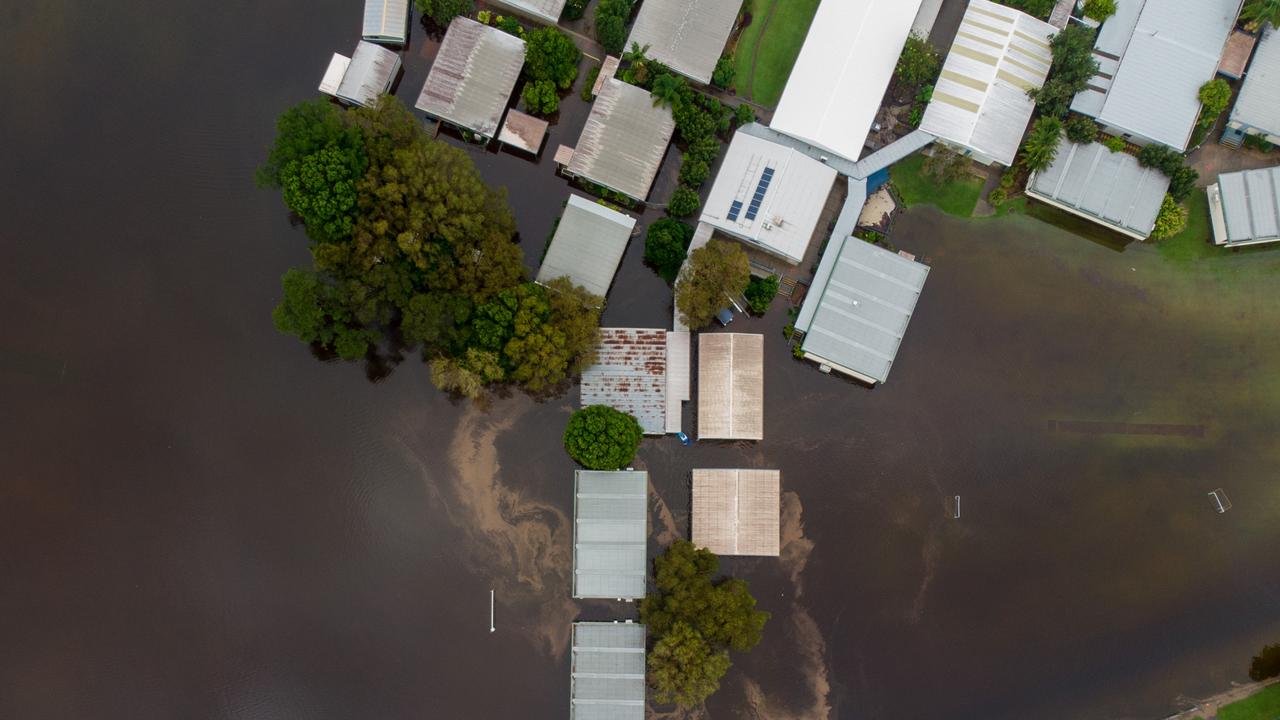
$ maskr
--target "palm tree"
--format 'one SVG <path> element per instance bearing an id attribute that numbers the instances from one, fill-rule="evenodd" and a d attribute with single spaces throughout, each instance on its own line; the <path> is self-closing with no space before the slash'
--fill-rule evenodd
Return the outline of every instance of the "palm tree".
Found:
<path id="1" fill-rule="evenodd" d="M 1023 155 L 1022 162 L 1027 169 L 1033 171 L 1040 171 L 1049 167 L 1054 162 L 1062 129 L 1062 122 L 1051 116 L 1042 116 L 1035 124 L 1023 145 Z"/>
<path id="2" fill-rule="evenodd" d="M 673 74 L 665 73 L 655 77 L 651 91 L 654 106 L 671 106 L 679 99 L 684 82 Z"/>
<path id="3" fill-rule="evenodd" d="M 1280 0 L 1247 0 L 1239 18 L 1245 22 L 1245 27 L 1252 32 L 1268 24 L 1274 27 L 1280 27 Z"/>

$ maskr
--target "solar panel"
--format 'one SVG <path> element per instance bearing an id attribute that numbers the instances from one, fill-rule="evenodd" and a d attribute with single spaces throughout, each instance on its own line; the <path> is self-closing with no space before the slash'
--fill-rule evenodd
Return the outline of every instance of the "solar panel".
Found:
<path id="1" fill-rule="evenodd" d="M 742 208 L 743 203 L 738 200 L 734 200 L 731 205 L 727 218 L 730 221 L 736 221 Z"/>
<path id="2" fill-rule="evenodd" d="M 774 168 L 770 167 L 766 167 L 763 171 L 754 194 L 747 209 L 746 220 L 755 220 L 774 173 Z"/>

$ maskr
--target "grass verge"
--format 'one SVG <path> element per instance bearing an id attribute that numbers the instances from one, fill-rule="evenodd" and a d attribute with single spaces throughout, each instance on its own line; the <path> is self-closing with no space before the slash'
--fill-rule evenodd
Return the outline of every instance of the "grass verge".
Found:
<path id="1" fill-rule="evenodd" d="M 890 178 L 905 206 L 910 207 L 923 204 L 932 204 L 948 214 L 964 218 L 972 216 L 984 184 L 979 178 L 967 176 L 960 180 L 944 184 L 939 184 L 923 173 L 924 155 L 916 154 L 890 167 Z"/>
<path id="2" fill-rule="evenodd" d="M 1182 262 L 1229 255 L 1231 251 L 1212 244 L 1211 235 L 1210 218 L 1206 191 L 1197 187 L 1187 199 L 1188 221 L 1184 230 L 1174 237 L 1158 242 L 1157 246 L 1162 256 L 1169 260 Z"/>
<path id="3" fill-rule="evenodd" d="M 1249 697 L 1222 707 L 1217 714 L 1218 720 L 1274 720 L 1280 717 L 1280 685 L 1273 684 L 1265 689 Z"/>
<path id="4" fill-rule="evenodd" d="M 735 86 L 738 94 L 766 106 L 773 107 L 777 105 L 806 35 L 820 0 L 749 0 L 749 11 L 752 17 L 751 24 L 741 32 L 734 54 L 736 69 Z M 765 20 L 769 16 L 770 6 L 777 4 L 765 29 Z M 757 52 L 754 75 L 752 71 L 752 58 Z"/>

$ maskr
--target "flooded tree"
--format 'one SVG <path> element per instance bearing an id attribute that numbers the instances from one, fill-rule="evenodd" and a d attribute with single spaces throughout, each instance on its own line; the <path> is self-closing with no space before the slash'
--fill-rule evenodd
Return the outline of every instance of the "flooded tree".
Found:
<path id="1" fill-rule="evenodd" d="M 684 323 L 691 328 L 697 329 L 708 325 L 718 312 L 730 304 L 730 298 L 741 295 L 746 288 L 750 277 L 748 258 L 744 250 L 736 243 L 713 239 L 708 244 L 693 251 L 678 278 L 675 289 L 675 301 Z"/>
<path id="2" fill-rule="evenodd" d="M 566 450 L 573 459 L 588 469 L 599 470 L 615 470 L 627 466 L 633 459 L 642 438 L 642 430 L 637 419 L 631 415 L 603 405 L 592 405 L 577 411 L 572 415 L 564 434 L 564 443 Z"/>

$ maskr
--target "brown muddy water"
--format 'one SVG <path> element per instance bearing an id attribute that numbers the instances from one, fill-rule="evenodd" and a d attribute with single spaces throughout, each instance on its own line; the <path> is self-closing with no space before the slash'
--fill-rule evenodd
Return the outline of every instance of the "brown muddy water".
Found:
<path id="1" fill-rule="evenodd" d="M 359 2 L 93 5 L 52 0 L 0 9 L 0 140 L 5 171 L 0 177 L 0 431 L 0 718 L 565 718 L 569 622 L 626 616 L 626 608 L 569 600 L 571 464 L 558 443 L 574 394 L 538 404 L 516 394 L 479 409 L 438 395 L 412 352 L 373 366 L 322 362 L 270 326 L 280 273 L 308 257 L 276 194 L 254 189 L 251 178 L 281 109 L 311 95 L 331 51 L 351 49 L 361 14 Z M 688 530 L 688 469 L 749 464 L 782 468 L 785 490 L 783 558 L 728 560 L 725 568 L 749 578 L 772 618 L 761 648 L 738 662 L 707 710 L 712 718 L 1156 718 L 1242 678 L 1251 651 L 1280 636 L 1278 417 L 1280 398 L 1279 252 L 1182 267 L 1141 246 L 1118 254 L 1022 217 L 963 224 L 923 208 L 899 218 L 894 243 L 927 258 L 934 268 L 889 384 L 872 392 L 791 360 L 780 333 L 785 309 L 732 327 L 766 335 L 766 439 L 762 444 L 681 446 L 674 440 L 646 441 L 637 460 L 653 477 L 653 549 Z M 548 166 L 556 142 L 575 140 L 587 108 L 571 95 L 539 165 L 507 153 L 472 152 L 489 181 L 507 185 L 532 266 L 569 191 Z M 632 243 L 612 293 L 605 323 L 660 326 L 669 320 L 670 291 L 641 264 L 642 243 Z M 416 27 L 399 96 L 414 99 L 435 48 Z M 1199 427 L 1199 433 L 1070 432 L 1072 428 Z M 1234 507 L 1220 516 L 1205 493 L 1223 487 Z M 497 590 L 497 633 L 488 633 L 488 589 Z M 952 496 L 962 495 L 962 518 L 952 519 Z"/>

